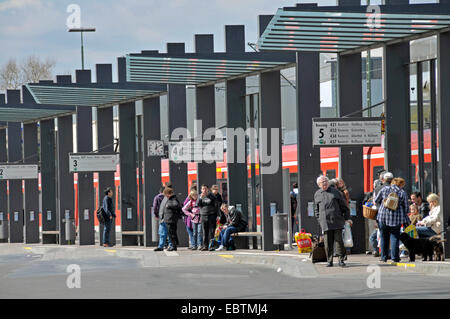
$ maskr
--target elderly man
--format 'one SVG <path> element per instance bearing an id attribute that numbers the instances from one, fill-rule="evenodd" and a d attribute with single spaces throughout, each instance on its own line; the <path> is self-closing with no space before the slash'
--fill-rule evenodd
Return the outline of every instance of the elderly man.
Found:
<path id="1" fill-rule="evenodd" d="M 329 179 L 325 176 L 320 176 L 317 180 L 317 184 L 319 187 L 314 196 L 314 205 L 315 215 L 318 219 L 320 225 L 324 234 L 325 249 L 328 262 L 327 267 L 333 267 L 333 248 L 335 242 L 339 261 L 339 266 L 344 267 L 346 266 L 344 262 L 345 254 L 345 250 L 342 233 L 346 220 L 351 226 L 350 212 L 345 200 L 339 191 L 333 187 L 329 187 Z"/>

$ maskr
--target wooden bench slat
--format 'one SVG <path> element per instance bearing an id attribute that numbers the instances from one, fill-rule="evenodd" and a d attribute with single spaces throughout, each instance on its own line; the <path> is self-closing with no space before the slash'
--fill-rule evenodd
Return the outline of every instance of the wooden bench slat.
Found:
<path id="1" fill-rule="evenodd" d="M 54 234 L 59 235 L 59 231 L 42 231 L 41 233 L 45 235 L 48 234 L 52 234 L 53 235 Z"/>
<path id="2" fill-rule="evenodd" d="M 239 233 L 235 233 L 230 236 L 239 237 L 244 237 L 244 236 L 248 237 L 261 236 L 262 238 L 262 232 L 237 232 Z"/>
<path id="3" fill-rule="evenodd" d="M 144 231 L 122 231 L 122 235 L 144 235 Z"/>

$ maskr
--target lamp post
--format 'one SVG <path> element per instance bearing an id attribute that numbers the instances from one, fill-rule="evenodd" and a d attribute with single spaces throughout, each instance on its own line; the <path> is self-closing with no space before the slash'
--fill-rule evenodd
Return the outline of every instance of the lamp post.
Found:
<path id="1" fill-rule="evenodd" d="M 68 32 L 80 32 L 81 36 L 81 56 L 82 66 L 82 70 L 84 70 L 84 53 L 83 36 L 83 32 L 94 32 L 97 30 L 94 28 L 70 28 L 69 30 L 68 28 Z"/>

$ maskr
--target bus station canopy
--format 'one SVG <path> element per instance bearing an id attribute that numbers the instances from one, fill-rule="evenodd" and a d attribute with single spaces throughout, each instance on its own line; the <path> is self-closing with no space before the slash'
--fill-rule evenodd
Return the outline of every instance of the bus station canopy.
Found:
<path id="1" fill-rule="evenodd" d="M 90 83 L 86 84 L 70 83 L 32 83 L 25 86 L 35 100 L 39 104 L 64 105 L 86 106 L 97 107 L 104 107 L 144 99 L 167 91 L 167 86 L 159 84 L 114 83 Z"/>
<path id="2" fill-rule="evenodd" d="M 32 107 L 28 108 L 23 105 L 15 107 L 11 106 L 0 105 L 0 121 L 8 122 L 34 122 L 45 119 L 54 118 L 60 116 L 72 114 L 75 112 L 75 108 L 63 108 L 52 108 L 54 109 L 46 108 L 36 108 Z M 0 128 L 3 124 L 0 122 Z"/>
<path id="3" fill-rule="evenodd" d="M 311 5 L 299 5 L 295 7 L 285 7 L 278 10 L 259 39 L 258 44 L 259 50 L 304 51 L 314 51 L 334 53 L 348 53 L 365 50 L 400 41 L 407 41 L 436 34 L 450 29 L 450 4 L 411 5 L 394 5 L 378 6 L 382 9 L 378 12 L 368 10 L 367 6 L 349 7 L 319 7 Z"/>
<path id="4" fill-rule="evenodd" d="M 295 55 L 269 52 L 243 52 L 241 53 L 190 53 L 178 54 L 154 53 L 128 54 L 126 57 L 126 74 L 128 82 L 168 83 L 175 84 L 198 85 L 209 85 L 226 80 L 253 75 L 262 72 L 287 68 L 295 65 Z"/>

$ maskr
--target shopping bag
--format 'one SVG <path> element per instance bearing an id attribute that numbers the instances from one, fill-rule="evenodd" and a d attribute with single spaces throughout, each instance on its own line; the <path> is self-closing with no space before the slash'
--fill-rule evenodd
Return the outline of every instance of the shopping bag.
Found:
<path id="1" fill-rule="evenodd" d="M 298 231 L 295 235 L 295 240 L 296 240 L 299 253 L 308 253 L 312 251 L 312 243 L 311 236 L 313 236 L 309 233 L 306 233 L 304 229 L 303 228 L 299 234 Z"/>
<path id="2" fill-rule="evenodd" d="M 220 223 L 220 221 L 216 223 L 216 227 L 214 237 L 214 238 L 217 242 L 219 240 L 219 236 L 221 232 L 223 229 L 223 224 Z"/>
<path id="3" fill-rule="evenodd" d="M 353 247 L 353 241 L 352 237 L 351 228 L 350 224 L 346 222 L 343 234 L 344 247 L 349 248 Z"/>
<path id="4" fill-rule="evenodd" d="M 412 224 L 411 224 L 402 231 L 406 233 L 411 237 L 414 238 L 418 238 L 418 232 L 417 234 L 416 226 Z"/>

